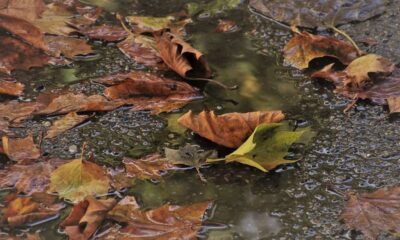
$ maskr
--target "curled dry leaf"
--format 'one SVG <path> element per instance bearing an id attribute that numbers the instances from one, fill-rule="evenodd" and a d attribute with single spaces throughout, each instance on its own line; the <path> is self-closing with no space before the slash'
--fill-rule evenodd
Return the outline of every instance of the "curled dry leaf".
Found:
<path id="1" fill-rule="evenodd" d="M 1 79 L 0 77 L 0 94 L 3 94 L 13 96 L 21 96 L 25 88 L 25 85 L 21 83 L 13 81 L 15 80 L 13 79 Z"/>
<path id="2" fill-rule="evenodd" d="M 92 49 L 90 45 L 85 42 L 87 41 L 84 40 L 70 37 L 60 36 L 52 36 L 48 35 L 50 36 L 45 36 L 45 40 L 47 44 L 49 47 L 49 52 L 52 56 L 59 57 L 62 53 L 65 57 L 70 58 L 72 58 L 77 55 L 86 55 L 92 53 Z"/>
<path id="3" fill-rule="evenodd" d="M 100 26 L 92 26 L 82 29 L 78 30 L 78 32 L 92 39 L 103 40 L 101 41 L 112 42 L 117 42 L 122 40 L 128 37 L 128 33 L 121 27 L 108 25 L 102 25 Z"/>
<path id="4" fill-rule="evenodd" d="M 20 162 L 21 161 L 38 159 L 41 155 L 40 150 L 36 145 L 33 140 L 33 139 L 32 135 L 28 135 L 27 137 L 23 138 L 10 138 L 6 136 L 2 136 L 2 142 L 4 151 L 8 158 L 14 161 Z"/>
<path id="5" fill-rule="evenodd" d="M 282 121 L 284 118 L 284 114 L 280 111 L 253 112 L 245 113 L 229 113 L 221 115 L 217 115 L 212 111 L 202 111 L 200 114 L 196 115 L 189 111 L 178 119 L 178 123 L 186 127 L 191 129 L 198 134 L 218 144 L 231 148 L 237 148 L 248 138 L 257 126 L 262 123 L 276 123 Z"/>
<path id="6" fill-rule="evenodd" d="M 133 197 L 128 196 L 121 200 L 108 214 L 108 218 L 127 225 L 122 228 L 114 227 L 99 239 L 145 239 L 143 238 L 164 240 L 171 239 L 195 239 L 198 231 L 201 227 L 204 214 L 210 204 L 209 202 L 197 203 L 191 205 L 181 206 L 167 205 L 148 211 L 141 211 L 136 201 Z"/>
<path id="7" fill-rule="evenodd" d="M 124 158 L 123 161 L 126 171 L 127 176 L 130 178 L 136 178 L 144 180 L 151 179 L 162 180 L 162 176 L 165 171 L 175 168 L 173 167 L 175 166 L 164 159 L 157 153 L 155 154 L 151 154 L 139 159 Z"/>
<path id="8" fill-rule="evenodd" d="M 398 234 L 400 233 L 400 187 L 395 187 L 391 188 L 382 188 L 370 194 L 363 194 L 349 193 L 348 195 L 349 199 L 346 205 L 342 211 L 341 216 L 348 228 L 357 230 L 362 232 L 367 239 L 376 239 L 380 233 L 387 232 Z"/>
<path id="9" fill-rule="evenodd" d="M 75 205 L 67 218 L 59 225 L 64 228 L 66 233 L 69 237 L 70 240 L 80 240 L 89 239 L 95 233 L 97 229 L 103 221 L 108 211 L 112 209 L 117 202 L 113 199 L 101 200 L 97 200 L 92 197 L 87 197 L 86 199 L 80 202 Z"/>
<path id="10" fill-rule="evenodd" d="M 71 112 L 64 116 L 60 119 L 54 122 L 53 124 L 47 132 L 47 134 L 44 138 L 53 138 L 66 131 L 73 128 L 74 127 L 88 119 L 91 116 L 87 115 L 79 115 L 75 112 Z"/>
<path id="11" fill-rule="evenodd" d="M 159 51 L 161 57 L 165 63 L 173 70 L 182 77 L 187 78 L 211 78 L 211 71 L 207 62 L 203 54 L 197 50 L 187 43 L 182 39 L 176 35 L 170 32 L 165 30 L 160 30 L 162 31 L 155 32 L 154 36 L 156 40 L 156 45 Z"/>
<path id="12" fill-rule="evenodd" d="M 353 47 L 350 43 L 345 42 L 332 37 L 326 36 L 315 35 L 305 32 L 295 33 L 296 34 L 287 44 L 284 49 L 284 57 L 287 62 L 294 67 L 302 70 L 308 68 L 311 61 L 317 58 L 327 57 L 331 57 L 336 58 L 341 62 L 346 65 L 350 64 L 352 61 L 358 57 L 358 53 L 357 49 Z"/>
<path id="13" fill-rule="evenodd" d="M 109 187 L 109 180 L 103 168 L 94 163 L 79 158 L 71 161 L 58 167 L 51 175 L 49 192 L 58 192 L 60 197 L 76 202 L 83 200 L 87 196 L 107 194 Z"/>
<path id="14" fill-rule="evenodd" d="M 38 162 L 33 162 L 26 165 L 16 164 L 8 166 L 3 170 L 0 170 L 0 188 L 4 188 L 15 187 L 18 193 L 23 193 L 27 195 L 30 195 L 34 193 L 38 193 L 45 192 L 49 186 L 50 180 L 50 174 L 60 165 L 66 161 L 58 159 L 49 159 L 49 160 Z"/>

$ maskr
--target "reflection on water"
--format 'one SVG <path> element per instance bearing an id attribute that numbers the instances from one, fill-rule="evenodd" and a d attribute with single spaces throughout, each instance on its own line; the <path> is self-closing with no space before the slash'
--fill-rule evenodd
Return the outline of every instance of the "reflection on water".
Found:
<path id="1" fill-rule="evenodd" d="M 281 224 L 278 218 L 270 216 L 268 212 L 258 212 L 250 211 L 242 214 L 239 219 L 238 223 L 234 227 L 235 230 L 242 238 L 252 240 L 261 239 L 277 234 L 282 228 Z"/>

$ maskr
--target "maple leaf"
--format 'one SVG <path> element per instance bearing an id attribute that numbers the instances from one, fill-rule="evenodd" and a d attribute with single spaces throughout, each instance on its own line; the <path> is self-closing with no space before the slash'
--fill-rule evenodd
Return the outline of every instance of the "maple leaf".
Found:
<path id="1" fill-rule="evenodd" d="M 53 124 L 47 132 L 47 134 L 44 138 L 53 138 L 66 131 L 74 127 L 88 119 L 91 116 L 87 115 L 79 115 L 75 112 L 71 112 L 64 116 L 60 119 L 54 122 Z"/>
<path id="2" fill-rule="evenodd" d="M 303 135 L 304 131 L 290 131 L 286 129 L 286 126 L 281 123 L 273 123 L 267 124 L 265 123 L 258 126 L 250 137 L 236 150 L 222 159 L 210 159 L 206 161 L 209 163 L 225 160 L 226 163 L 233 162 L 237 162 L 254 167 L 264 172 L 271 170 L 282 164 L 288 164 L 296 162 L 298 160 L 285 160 L 284 158 L 288 153 L 288 151 L 294 142 L 295 142 Z"/>
<path id="3" fill-rule="evenodd" d="M 7 136 L 3 136 L 2 138 L 2 142 L 4 151 L 8 158 L 14 161 L 20 162 L 26 160 L 31 160 L 38 159 L 41 155 L 40 150 L 34 143 L 32 135 L 28 135 L 27 137 L 23 138 L 10 138 Z"/>
<path id="4" fill-rule="evenodd" d="M 217 115 L 212 111 L 202 111 L 200 114 L 196 115 L 189 111 L 178 119 L 178 123 L 192 130 L 201 136 L 226 147 L 233 148 L 239 147 L 260 123 L 274 123 L 282 121 L 284 118 L 284 114 L 280 111 L 251 112 L 247 113 L 229 113 L 221 115 Z"/>
<path id="5" fill-rule="evenodd" d="M 71 161 L 58 167 L 55 171 L 52 172 L 50 179 L 50 192 L 58 192 L 60 197 L 76 202 L 83 200 L 87 196 L 107 194 L 109 187 L 109 180 L 103 168 L 94 163 L 79 158 Z"/>
<path id="6" fill-rule="evenodd" d="M 356 194 L 351 192 L 347 195 L 349 199 L 341 214 L 341 218 L 345 221 L 347 228 L 354 229 L 360 231 L 369 239 L 376 239 L 380 233 L 387 232 L 396 233 L 396 234 L 400 233 L 400 187 L 394 187 L 392 188 L 382 188 L 370 194 Z"/>

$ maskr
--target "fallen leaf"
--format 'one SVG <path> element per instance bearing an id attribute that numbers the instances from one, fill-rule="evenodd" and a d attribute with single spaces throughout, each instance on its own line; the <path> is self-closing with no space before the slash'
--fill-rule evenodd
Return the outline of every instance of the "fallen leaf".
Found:
<path id="1" fill-rule="evenodd" d="M 142 35 L 133 35 L 135 34 L 129 36 L 123 41 L 117 44 L 117 46 L 125 55 L 133 60 L 138 63 L 146 66 L 159 68 L 161 69 L 165 68 L 161 57 L 156 48 L 156 44 L 154 39 L 150 37 Z"/>
<path id="2" fill-rule="evenodd" d="M 358 1 L 346 0 L 329 0 L 323 1 L 319 0 L 303 1 L 282 0 L 278 1 L 261 0 L 250 0 L 250 6 L 258 12 L 279 22 L 285 23 L 291 26 L 293 25 L 311 28 L 318 27 L 322 27 L 328 24 L 337 25 L 358 21 L 364 21 L 375 16 L 382 14 L 385 10 L 387 2 L 386 0 L 362 0 Z"/>
<path id="3" fill-rule="evenodd" d="M 288 164 L 296 162 L 298 160 L 285 160 L 284 158 L 288 153 L 288 151 L 294 142 L 295 142 L 303 135 L 304 131 L 291 131 L 285 128 L 287 127 L 281 123 L 273 123 L 269 124 L 262 124 L 257 127 L 249 138 L 236 150 L 222 159 L 210 159 L 206 161 L 210 163 L 224 160 L 228 163 L 233 162 L 237 162 L 257 168 L 263 172 L 267 172 L 283 164 Z"/>
<path id="4" fill-rule="evenodd" d="M 60 36 L 52 36 L 48 35 L 50 36 L 45 36 L 45 40 L 47 44 L 49 47 L 49 52 L 52 56 L 59 57 L 61 54 L 68 58 L 72 58 L 77 55 L 86 55 L 92 53 L 92 47 L 88 44 L 87 44 L 85 40 L 70 37 Z"/>
<path id="5" fill-rule="evenodd" d="M 175 239 L 195 239 L 198 231 L 201 227 L 204 214 L 210 205 L 210 202 L 197 203 L 190 205 L 183 206 L 165 205 L 155 209 L 147 211 L 140 211 L 139 206 L 134 198 L 134 197 L 127 196 L 118 203 L 108 214 L 108 218 L 127 225 L 121 229 L 113 228 L 99 239 L 156 239 L 160 240 Z"/>
<path id="6" fill-rule="evenodd" d="M 215 32 L 222 33 L 235 31 L 237 28 L 237 26 L 235 22 L 231 20 L 220 20 L 222 19 L 218 20 L 218 24 L 215 30 Z"/>
<path id="7" fill-rule="evenodd" d="M 202 181 L 206 181 L 202 174 L 201 175 L 200 169 L 202 166 L 207 164 L 206 160 L 210 158 L 217 158 L 218 154 L 216 150 L 211 150 L 205 151 L 197 145 L 193 145 L 187 144 L 185 146 L 181 147 L 177 150 L 172 149 L 168 148 L 165 148 L 165 156 L 168 161 L 173 164 L 190 166 L 195 168 L 198 174 Z"/>
<path id="8" fill-rule="evenodd" d="M 190 45 L 176 35 L 165 30 L 153 33 L 156 41 L 156 45 L 159 51 L 161 57 L 165 63 L 167 65 L 179 75 L 184 78 L 211 78 L 211 71 L 207 62 L 204 57 L 202 53 L 195 49 Z"/>
<path id="9" fill-rule="evenodd" d="M 399 113 L 400 113 L 400 97 L 390 97 L 392 98 L 388 98 L 387 100 L 389 108 L 390 114 Z"/>
<path id="10" fill-rule="evenodd" d="M 67 199 L 76 202 L 83 200 L 87 196 L 107 194 L 109 187 L 109 180 L 103 168 L 94 163 L 79 158 L 71 161 L 58 167 L 51 175 L 50 180 L 50 192 L 57 192 L 61 198 Z"/>
<path id="11" fill-rule="evenodd" d="M 294 67 L 302 70 L 308 68 L 311 61 L 317 58 L 328 57 L 332 57 L 337 59 L 345 65 L 349 64 L 358 57 L 358 51 L 351 44 L 337 39 L 332 37 L 326 36 L 315 35 L 305 32 L 300 33 L 295 33 L 295 35 L 287 44 L 284 49 L 284 57 L 287 62 Z"/>
<path id="12" fill-rule="evenodd" d="M 35 111 L 42 107 L 43 107 L 40 103 L 34 102 L 28 102 L 8 101 L 10 102 L 1 103 L 0 106 L 0 121 L 6 121 L 12 123 L 14 122 L 17 123 L 27 118 Z"/>
<path id="13" fill-rule="evenodd" d="M 60 223 L 60 226 L 64 228 L 66 233 L 69 237 L 70 240 L 80 240 L 89 239 L 96 231 L 100 225 L 103 221 L 108 211 L 112 209 L 116 203 L 115 199 L 97 200 L 92 197 L 87 197 L 86 199 L 76 204 L 72 209 L 69 215 L 64 221 Z"/>
<path id="14" fill-rule="evenodd" d="M 349 199 L 341 214 L 341 219 L 343 219 L 348 228 L 357 230 L 362 232 L 367 239 L 376 239 L 380 233 L 387 232 L 398 234 L 400 233 L 400 217 L 399 213 L 400 209 L 400 187 L 395 187 L 391 188 L 382 188 L 372 193 L 366 194 L 357 194 L 352 192 L 347 195 Z"/>
<path id="15" fill-rule="evenodd" d="M 41 155 L 40 150 L 34 143 L 32 135 L 28 135 L 27 137 L 23 138 L 10 138 L 6 136 L 2 136 L 2 142 L 4 151 L 8 158 L 14 161 L 20 162 L 21 161 L 38 159 Z"/>
<path id="16" fill-rule="evenodd" d="M 23 193 L 26 195 L 30 195 L 34 193 L 38 193 L 45 192 L 49 186 L 50 180 L 50 174 L 60 165 L 66 161 L 58 159 L 49 159 L 49 160 L 37 162 L 33 162 L 26 165 L 16 164 L 7 166 L 6 168 L 0 171 L 0 188 L 4 188 L 15 187 L 18 193 Z"/>
<path id="17" fill-rule="evenodd" d="M 82 29 L 78 30 L 78 32 L 92 39 L 95 39 L 110 42 L 117 42 L 122 40 L 128 37 L 128 33 L 121 27 L 108 25 L 102 25 L 100 26 L 91 26 L 84 29 Z"/>
<path id="18" fill-rule="evenodd" d="M 105 111 L 109 111 L 119 107 L 123 105 L 124 103 L 120 101 L 109 101 L 105 98 L 103 96 L 97 95 L 86 96 L 86 95 L 79 93 L 68 93 L 61 95 L 57 96 L 51 99 L 49 103 L 47 104 L 42 103 L 38 100 L 41 104 L 45 106 L 38 110 L 34 112 L 34 115 L 52 115 L 63 114 L 72 112 Z M 42 98 L 46 100 L 42 101 L 49 101 L 49 99 L 45 99 L 47 97 L 43 95 Z"/>
<path id="19" fill-rule="evenodd" d="M 21 83 L 17 82 L 15 82 L 15 80 L 11 78 L 0 78 L 0 94 L 3 94 L 13 96 L 20 96 L 22 95 L 25 88 L 25 85 Z"/>
<path id="20" fill-rule="evenodd" d="M 282 121 L 284 118 L 284 114 L 280 111 L 275 111 L 240 113 L 229 113 L 221 115 L 217 115 L 212 111 L 202 111 L 200 114 L 196 115 L 189 111 L 178 119 L 178 123 L 192 130 L 201 136 L 226 147 L 235 148 L 239 147 L 251 134 L 258 125 L 262 123 L 274 123 Z"/>
<path id="21" fill-rule="evenodd" d="M 130 178 L 137 178 L 143 180 L 149 179 L 162 180 L 162 176 L 165 171 L 175 168 L 173 167 L 175 166 L 164 159 L 158 154 L 151 154 L 139 159 L 133 159 L 125 157 L 123 160 L 123 163 L 125 167 L 127 176 Z"/>
<path id="22" fill-rule="evenodd" d="M 125 18 L 133 27 L 136 33 L 150 32 L 150 33 L 162 30 L 163 29 L 170 29 L 170 31 L 178 35 L 183 35 L 184 27 L 193 21 L 191 19 L 177 20 L 174 16 L 161 17 L 139 16 L 129 16 Z"/>
<path id="23" fill-rule="evenodd" d="M 53 124 L 47 132 L 47 134 L 44 138 L 53 138 L 66 131 L 73 128 L 74 127 L 88 119 L 91 116 L 87 115 L 79 115 L 75 112 L 71 112 L 64 116 L 60 119 L 54 122 Z"/>
<path id="24" fill-rule="evenodd" d="M 0 6 L 0 14 L 2 14 L 27 20 L 28 21 L 33 21 L 39 18 L 45 10 L 46 6 L 43 1 L 44 0 L 2 0 Z"/>
<path id="25" fill-rule="evenodd" d="M 215 0 L 206 4 L 202 3 L 191 3 L 187 4 L 187 9 L 189 13 L 189 15 L 195 15 L 201 13 L 207 13 L 211 15 L 211 16 L 219 14 L 225 11 L 227 11 L 235 8 L 243 1 L 241 0 Z"/>

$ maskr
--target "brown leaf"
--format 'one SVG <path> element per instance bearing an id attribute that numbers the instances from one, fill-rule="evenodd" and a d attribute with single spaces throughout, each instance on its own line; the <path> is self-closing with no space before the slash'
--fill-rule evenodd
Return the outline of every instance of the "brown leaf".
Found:
<path id="1" fill-rule="evenodd" d="M 71 112 L 76 112 L 99 111 L 109 111 L 119 107 L 123 105 L 124 103 L 118 100 L 114 101 L 109 101 L 105 98 L 103 96 L 97 95 L 86 96 L 86 95 L 79 93 L 67 93 L 62 95 L 56 96 L 51 99 L 45 99 L 46 97 L 42 95 L 43 102 L 48 101 L 48 105 L 43 103 L 44 107 L 34 113 L 34 115 L 52 115 L 63 114 Z"/>
<path id="2" fill-rule="evenodd" d="M 17 82 L 15 82 L 15 80 L 11 78 L 5 78 L 1 79 L 0 77 L 0 94 L 3 94 L 13 96 L 21 96 L 23 93 L 25 86 L 24 84 Z"/>
<path id="3" fill-rule="evenodd" d="M 114 199 L 101 200 L 97 200 L 92 197 L 88 197 L 84 200 L 75 205 L 69 215 L 60 225 L 61 227 L 65 228 L 65 231 L 69 237 L 70 240 L 83 240 L 88 239 L 92 236 L 103 221 L 108 211 L 113 208 L 116 202 Z"/>
<path id="4" fill-rule="evenodd" d="M 3 170 L 0 170 L 0 188 L 15 187 L 18 193 L 23 193 L 27 195 L 31 195 L 32 193 L 36 193 L 45 192 L 49 186 L 50 180 L 50 174 L 60 165 L 66 161 L 58 159 L 50 159 L 50 160 L 38 162 L 30 163 L 27 165 L 16 164 L 8 166 Z"/>
<path id="5" fill-rule="evenodd" d="M 390 97 L 392 98 L 388 98 L 387 100 L 389 108 L 390 114 L 399 113 L 400 113 L 400 97 Z"/>
<path id="6" fill-rule="evenodd" d="M 192 23 L 192 21 L 190 18 L 179 20 L 175 16 L 160 17 L 138 16 L 127 16 L 125 19 L 131 24 L 135 33 L 151 33 L 165 29 L 169 29 L 173 33 L 182 36 L 184 33 L 184 29 L 187 24 Z"/>
<path id="7" fill-rule="evenodd" d="M 164 159 L 158 154 L 151 154 L 139 159 L 124 158 L 123 161 L 127 173 L 127 177 L 132 178 L 136 178 L 144 180 L 147 179 L 151 179 L 162 180 L 163 173 L 167 170 L 173 169 L 175 166 Z"/>
<path id="8" fill-rule="evenodd" d="M 72 58 L 77 55 L 86 55 L 92 53 L 92 47 L 88 44 L 87 44 L 85 40 L 70 37 L 60 36 L 52 36 L 48 35 L 50 36 L 45 36 L 45 40 L 49 47 L 49 52 L 52 56 L 59 57 L 62 53 L 65 57 L 70 58 Z"/>
<path id="9" fill-rule="evenodd" d="M 115 42 L 120 41 L 128 37 L 128 35 L 126 31 L 121 27 L 108 25 L 103 25 L 99 26 L 94 26 L 88 27 L 84 29 L 80 29 L 78 32 L 92 39 L 95 39 L 110 42 Z"/>
<path id="10" fill-rule="evenodd" d="M 11 123 L 13 122 L 18 123 L 22 120 L 23 120 L 27 118 L 35 111 L 42 107 L 43 107 L 40 103 L 34 102 L 26 102 L 11 101 L 4 103 L 0 104 L 0 121 L 6 121 Z"/>
<path id="11" fill-rule="evenodd" d="M 347 228 L 354 229 L 360 231 L 369 239 L 376 239 L 381 232 L 400 233 L 400 187 L 395 187 L 393 188 L 382 188 L 370 194 L 358 194 L 352 193 L 348 194 L 349 199 L 341 214 L 341 218 L 345 221 Z"/>
<path id="12" fill-rule="evenodd" d="M 215 32 L 219 33 L 230 32 L 235 31 L 237 28 L 237 26 L 235 22 L 231 20 L 220 20 L 222 19 L 218 20 L 218 24 L 215 30 Z"/>
<path id="13" fill-rule="evenodd" d="M 87 115 L 79 115 L 75 112 L 71 112 L 64 116 L 60 119 L 54 122 L 52 126 L 47 132 L 47 134 L 44 138 L 53 138 L 66 131 L 73 128 L 74 127 L 88 119 L 91 116 Z"/>
<path id="14" fill-rule="evenodd" d="M 33 21 L 39 18 L 43 12 L 44 12 L 46 7 L 43 1 L 44 0 L 2 0 L 0 5 L 0 14 L 2 14 L 15 17 L 29 21 Z"/>
<path id="15" fill-rule="evenodd" d="M 165 205 L 155 209 L 147 211 L 140 211 L 139 206 L 134 198 L 128 196 L 123 199 L 108 213 L 108 217 L 116 221 L 127 224 L 123 229 L 113 228 L 106 234 L 99 239 L 119 239 L 123 240 L 132 239 L 156 239 L 160 240 L 175 239 L 195 239 L 198 231 L 201 226 L 203 217 L 205 212 L 210 205 L 209 202 L 198 203 L 190 205 L 182 206 Z"/>
<path id="16" fill-rule="evenodd" d="M 6 136 L 3 136 L 2 139 L 3 148 L 5 153 L 9 159 L 19 162 L 19 161 L 30 160 L 38 159 L 41 155 L 40 150 L 35 144 L 33 141 L 33 139 L 32 135 L 28 135 L 27 137 L 23 138 L 10 138 Z"/>
<path id="17" fill-rule="evenodd" d="M 263 123 L 276 123 L 282 121 L 284 118 L 284 114 L 280 111 L 257 112 L 241 113 L 229 113 L 221 115 L 217 115 L 212 111 L 202 111 L 199 115 L 194 115 L 191 110 L 178 119 L 178 123 L 192 130 L 201 136 L 226 147 L 231 148 L 237 148 L 248 138 L 257 126 Z"/>
<path id="18" fill-rule="evenodd" d="M 284 49 L 284 57 L 287 62 L 294 67 L 302 70 L 308 68 L 310 63 L 313 59 L 325 57 L 330 57 L 337 58 L 341 62 L 346 65 L 350 64 L 352 61 L 358 57 L 358 51 L 351 44 L 337 39 L 332 37 L 326 36 L 315 35 L 305 32 L 300 33 L 296 33 L 294 37 L 288 42 Z"/>
<path id="19" fill-rule="evenodd" d="M 168 66 L 182 77 L 187 78 L 211 78 L 211 71 L 208 64 L 205 59 L 203 54 L 194 48 L 176 35 L 168 31 L 162 30 L 153 34 L 156 40 L 156 44 L 159 51 L 160 55 L 163 60 Z"/>
<path id="20" fill-rule="evenodd" d="M 117 44 L 117 46 L 120 50 L 122 52 L 128 57 L 140 64 L 151 67 L 161 68 L 161 69 L 165 68 L 163 61 L 159 54 L 157 48 L 156 50 L 154 39 L 147 36 L 141 35 L 131 35 L 123 41 Z"/>

